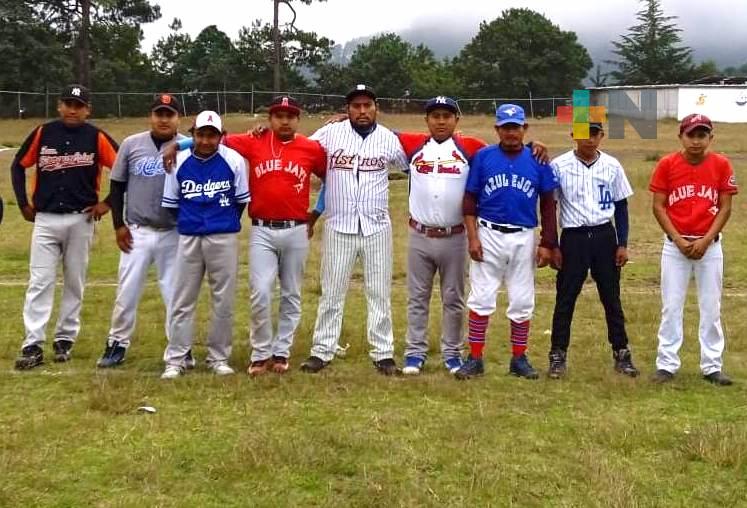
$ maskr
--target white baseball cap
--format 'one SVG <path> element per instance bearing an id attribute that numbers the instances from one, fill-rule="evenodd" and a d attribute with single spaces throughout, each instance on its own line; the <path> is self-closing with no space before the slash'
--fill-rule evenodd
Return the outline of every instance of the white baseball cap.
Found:
<path id="1" fill-rule="evenodd" d="M 222 132 L 222 121 L 219 115 L 215 111 L 206 110 L 198 114 L 195 120 L 194 128 L 195 130 L 199 129 L 203 127 L 209 126 L 214 128 L 220 132 Z"/>

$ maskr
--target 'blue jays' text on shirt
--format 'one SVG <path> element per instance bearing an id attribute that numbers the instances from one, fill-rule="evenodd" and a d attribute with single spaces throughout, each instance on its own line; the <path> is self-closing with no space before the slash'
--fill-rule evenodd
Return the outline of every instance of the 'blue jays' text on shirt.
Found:
<path id="1" fill-rule="evenodd" d="M 234 233 L 240 231 L 240 219 L 236 204 L 250 201 L 246 164 L 244 160 L 236 151 L 221 145 L 216 153 L 206 159 L 200 159 L 185 151 L 178 155 L 176 169 L 166 177 L 162 205 L 166 207 L 179 208 L 177 227 L 180 234 L 192 236 L 225 233 Z"/>
<path id="2" fill-rule="evenodd" d="M 559 186 L 550 166 L 539 162 L 533 158 L 530 148 L 524 147 L 520 153 L 514 154 L 505 153 L 498 145 L 492 145 L 478 151 L 472 160 L 465 191 L 475 195 L 477 199 L 479 217 L 494 223 L 533 228 L 538 225 L 537 212 L 537 202 L 539 194 L 552 191 Z"/>

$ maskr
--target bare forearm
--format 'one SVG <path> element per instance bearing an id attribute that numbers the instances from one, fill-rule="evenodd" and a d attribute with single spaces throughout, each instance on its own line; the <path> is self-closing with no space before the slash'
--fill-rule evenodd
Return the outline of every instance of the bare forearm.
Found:
<path id="1" fill-rule="evenodd" d="M 478 238 L 477 229 L 477 217 L 474 215 L 464 215 L 464 222 L 467 234 L 470 240 Z"/>
<path id="2" fill-rule="evenodd" d="M 718 236 L 730 217 L 731 213 L 731 196 L 727 201 L 720 203 L 720 208 L 712 224 L 704 238 L 710 241 L 714 241 Z"/>

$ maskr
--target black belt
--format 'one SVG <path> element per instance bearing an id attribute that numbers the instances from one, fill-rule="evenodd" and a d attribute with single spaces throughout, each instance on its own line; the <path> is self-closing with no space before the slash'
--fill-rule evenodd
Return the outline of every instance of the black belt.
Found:
<path id="1" fill-rule="evenodd" d="M 273 229 L 286 229 L 306 224 L 308 220 L 274 220 L 252 219 L 252 225 L 257 226 L 267 227 Z"/>
<path id="2" fill-rule="evenodd" d="M 491 229 L 497 231 L 508 234 L 522 232 L 526 228 L 516 227 L 510 227 L 504 226 L 497 224 L 492 223 L 482 219 L 479 219 L 478 221 L 480 225 Z"/>
<path id="3" fill-rule="evenodd" d="M 562 228 L 563 232 L 567 232 L 572 233 L 576 232 L 581 233 L 588 233 L 608 229 L 612 227 L 611 221 L 606 223 L 594 226 L 588 226 L 570 227 Z"/>

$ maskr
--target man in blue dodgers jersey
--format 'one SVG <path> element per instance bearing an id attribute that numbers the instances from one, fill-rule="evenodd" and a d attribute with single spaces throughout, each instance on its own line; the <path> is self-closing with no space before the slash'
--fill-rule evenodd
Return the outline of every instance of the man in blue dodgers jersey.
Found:
<path id="1" fill-rule="evenodd" d="M 165 369 L 161 379 L 174 379 L 183 373 L 188 353 L 192 346 L 194 329 L 194 314 L 203 277 L 206 273 L 211 290 L 212 316 L 207 342 L 208 352 L 206 363 L 216 375 L 229 375 L 235 373 L 228 363 L 232 345 L 232 323 L 238 260 L 238 233 L 241 228 L 240 219 L 246 204 L 250 199 L 245 160 L 235 151 L 221 144 L 222 122 L 218 114 L 212 111 L 203 111 L 197 117 L 193 128 L 194 149 L 179 153 L 175 170 L 166 177 L 163 195 L 163 207 L 178 208 L 177 228 L 180 234 L 175 275 L 177 282 L 173 296 L 173 311 L 170 323 L 169 343 L 164 353 Z"/>
<path id="2" fill-rule="evenodd" d="M 589 138 L 575 140 L 576 148 L 554 159 L 552 165 L 560 185 L 557 195 L 560 206 L 559 220 L 562 233 L 559 249 L 555 252 L 553 264 L 558 270 L 556 285 L 556 300 L 553 317 L 548 376 L 558 379 L 565 374 L 567 349 L 569 345 L 571 326 L 576 300 L 590 271 L 596 283 L 600 299 L 604 307 L 609 341 L 612 347 L 615 371 L 634 378 L 639 374 L 632 362 L 620 296 L 620 271 L 627 261 L 628 216 L 627 199 L 634 193 L 619 161 L 598 149 L 604 135 L 602 123 L 590 123 Z"/>
<path id="3" fill-rule="evenodd" d="M 149 267 L 155 263 L 158 275 L 158 283 L 166 310 L 165 329 L 168 338 L 168 327 L 171 311 L 171 298 L 174 284 L 173 269 L 176 263 L 175 253 L 179 237 L 174 216 L 169 210 L 161 207 L 165 176 L 162 158 L 163 149 L 171 140 L 184 138 L 176 132 L 179 124 L 179 106 L 177 100 L 169 94 L 158 94 L 151 105 L 150 130 L 129 136 L 121 144 L 111 175 L 110 201 L 117 245 L 121 251 L 119 268 L 117 293 L 104 352 L 96 364 L 100 368 L 115 367 L 123 362 L 135 329 L 137 306 L 143 291 Z M 189 355 L 187 365 L 191 367 L 194 363 Z M 125 195 L 127 203 L 125 215 Z"/>
<path id="4" fill-rule="evenodd" d="M 471 288 L 467 303 L 469 310 L 469 329 L 468 338 L 470 353 L 465 363 L 454 375 L 460 380 L 484 374 L 483 353 L 489 317 L 495 310 L 497 293 L 502 283 L 506 284 L 509 305 L 506 314 L 511 323 L 512 356 L 509 369 L 510 374 L 529 379 L 537 379 L 538 375 L 527 359 L 526 353 L 530 322 L 534 307 L 534 276 L 535 264 L 540 267 L 549 265 L 557 239 L 554 191 L 559 185 L 549 165 L 537 162 L 523 142 L 527 127 L 523 109 L 517 105 L 503 104 L 496 111 L 496 129 L 500 144 L 483 148 L 473 158 L 465 190 L 463 210 L 468 237 L 468 250 L 471 258 L 470 273 Z M 540 246 L 535 248 L 534 228 L 538 225 L 537 214 L 538 197 L 541 203 L 542 227 Z"/>

